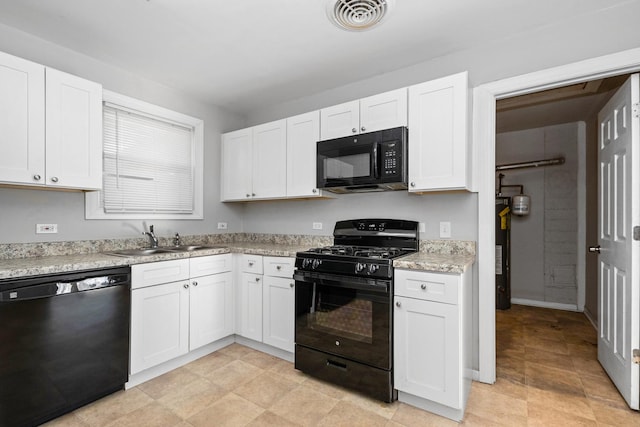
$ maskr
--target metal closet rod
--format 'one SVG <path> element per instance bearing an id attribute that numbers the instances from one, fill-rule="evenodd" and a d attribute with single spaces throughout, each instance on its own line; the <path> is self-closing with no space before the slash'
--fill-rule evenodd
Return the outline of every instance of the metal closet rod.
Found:
<path id="1" fill-rule="evenodd" d="M 537 167 L 565 164 L 565 157 L 558 157 L 560 158 L 538 160 L 534 161 L 506 164 L 500 165 L 496 165 L 496 171 L 500 171 L 507 170 L 525 168 Z"/>

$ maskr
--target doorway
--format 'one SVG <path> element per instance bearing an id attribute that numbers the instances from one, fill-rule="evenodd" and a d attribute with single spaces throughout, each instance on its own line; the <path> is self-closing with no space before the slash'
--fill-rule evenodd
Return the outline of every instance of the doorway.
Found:
<path id="1" fill-rule="evenodd" d="M 495 210 L 495 183 L 493 179 L 495 170 L 496 100 L 556 88 L 599 78 L 613 76 L 640 70 L 640 48 L 572 64 L 500 81 L 476 87 L 473 94 L 474 103 L 473 124 L 474 157 L 476 166 L 474 180 L 477 184 L 479 209 L 478 220 L 478 269 L 479 273 L 478 286 L 478 380 L 489 383 L 494 383 L 496 378 L 495 327 L 495 239 L 493 221 Z"/>

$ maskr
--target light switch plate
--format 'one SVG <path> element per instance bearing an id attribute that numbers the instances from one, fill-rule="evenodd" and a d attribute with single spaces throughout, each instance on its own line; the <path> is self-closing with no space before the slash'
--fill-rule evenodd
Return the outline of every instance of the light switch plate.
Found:
<path id="1" fill-rule="evenodd" d="M 218 222 L 217 227 L 218 229 L 222 230 L 226 230 L 227 228 L 227 223 L 225 222 Z"/>
<path id="2" fill-rule="evenodd" d="M 424 222 L 420 222 L 419 225 L 419 232 L 422 233 L 426 232 L 426 224 Z"/>
<path id="3" fill-rule="evenodd" d="M 451 222 L 440 222 L 440 238 L 450 238 L 451 236 Z"/>
<path id="4" fill-rule="evenodd" d="M 323 226 L 324 225 L 320 222 L 315 222 L 312 224 L 312 228 L 315 230 L 322 230 Z"/>

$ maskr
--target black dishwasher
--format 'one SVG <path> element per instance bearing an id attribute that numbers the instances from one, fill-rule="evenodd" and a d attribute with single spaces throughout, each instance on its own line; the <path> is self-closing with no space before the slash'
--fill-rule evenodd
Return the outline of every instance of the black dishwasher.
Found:
<path id="1" fill-rule="evenodd" d="M 117 267 L 108 269 L 85 271 L 0 281 L 0 427 L 34 426 L 123 388 L 128 376 L 130 309 L 130 267 Z"/>

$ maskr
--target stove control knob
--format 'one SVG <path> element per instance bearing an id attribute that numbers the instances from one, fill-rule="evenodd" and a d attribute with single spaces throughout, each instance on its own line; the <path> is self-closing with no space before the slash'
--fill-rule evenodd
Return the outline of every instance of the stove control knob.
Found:
<path id="1" fill-rule="evenodd" d="M 304 269 L 308 268 L 311 263 L 312 260 L 307 258 L 306 258 L 302 260 L 302 268 Z"/>
<path id="2" fill-rule="evenodd" d="M 317 269 L 319 265 L 323 264 L 322 263 L 322 260 L 316 259 L 314 259 L 312 265 L 312 269 Z"/>
<path id="3" fill-rule="evenodd" d="M 356 274 L 357 273 L 359 273 L 366 269 L 366 264 L 362 263 L 357 263 L 355 267 Z"/>
<path id="4" fill-rule="evenodd" d="M 374 274 L 377 270 L 378 272 L 379 266 L 376 264 L 370 264 L 368 270 L 369 274 Z"/>

